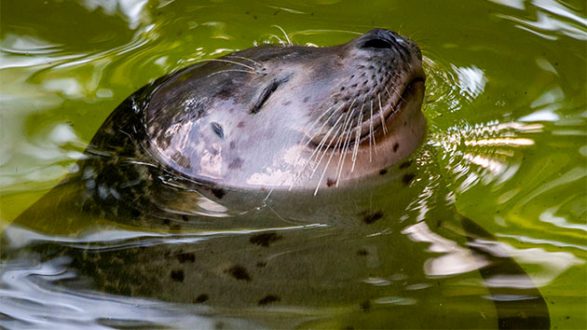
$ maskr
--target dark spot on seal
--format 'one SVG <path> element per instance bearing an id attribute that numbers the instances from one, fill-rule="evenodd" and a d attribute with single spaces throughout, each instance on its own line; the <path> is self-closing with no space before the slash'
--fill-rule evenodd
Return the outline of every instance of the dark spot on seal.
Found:
<path id="1" fill-rule="evenodd" d="M 368 301 L 365 301 L 360 304 L 360 308 L 365 312 L 367 312 L 371 309 L 371 305 L 370 301 L 366 300 Z"/>
<path id="2" fill-rule="evenodd" d="M 309 101 L 310 97 L 308 96 L 307 96 L 303 99 L 303 103 L 307 103 Z"/>
<path id="3" fill-rule="evenodd" d="M 360 256 L 367 256 L 369 254 L 367 250 L 365 249 L 360 249 L 357 251 L 357 255 Z"/>
<path id="4" fill-rule="evenodd" d="M 404 169 L 410 167 L 412 163 L 412 160 L 407 160 L 409 161 L 406 161 L 400 164 L 399 167 L 400 169 Z"/>
<path id="5" fill-rule="evenodd" d="M 386 169 L 381 169 L 379 172 L 379 174 L 383 176 L 384 175 L 388 173 L 388 170 Z"/>
<path id="6" fill-rule="evenodd" d="M 251 278 L 246 269 L 242 266 L 238 265 L 235 265 L 225 271 L 227 273 L 234 277 L 234 278 L 238 280 L 251 281 Z"/>
<path id="7" fill-rule="evenodd" d="M 179 282 L 183 282 L 184 280 L 184 274 L 183 270 L 172 270 L 170 273 L 170 278 L 174 281 Z"/>
<path id="8" fill-rule="evenodd" d="M 233 159 L 229 165 L 228 166 L 229 169 L 240 169 L 244 162 L 245 161 L 238 157 L 234 159 Z"/>
<path id="9" fill-rule="evenodd" d="M 276 302 L 280 301 L 280 297 L 279 297 L 275 295 L 268 295 L 263 298 L 259 300 L 258 305 L 262 305 L 260 306 L 266 305 L 270 303 Z"/>
<path id="10" fill-rule="evenodd" d="M 261 268 L 265 267 L 267 264 L 267 263 L 263 261 L 260 261 L 256 263 L 256 267 Z"/>
<path id="11" fill-rule="evenodd" d="M 132 218 L 136 219 L 140 217 L 141 216 L 141 212 L 138 210 L 134 208 L 132 209 L 131 210 L 131 214 Z"/>
<path id="12" fill-rule="evenodd" d="M 211 125 L 212 128 L 215 134 L 222 139 L 224 138 L 224 132 L 222 126 L 216 122 L 212 122 Z"/>
<path id="13" fill-rule="evenodd" d="M 371 224 L 382 218 L 383 218 L 383 212 L 379 211 L 375 211 L 377 212 L 371 213 L 366 212 L 363 214 L 365 214 L 363 218 L 363 222 L 367 224 Z"/>
<path id="14" fill-rule="evenodd" d="M 199 294 L 193 301 L 193 303 L 203 303 L 209 300 L 209 296 L 206 294 Z"/>
<path id="15" fill-rule="evenodd" d="M 263 233 L 256 235 L 252 236 L 249 240 L 250 243 L 265 247 L 269 247 L 271 243 L 273 243 L 283 238 L 284 237 L 275 233 L 271 232 L 272 233 Z"/>
<path id="16" fill-rule="evenodd" d="M 394 143 L 393 148 L 393 152 L 397 152 L 398 148 L 399 150 L 399 145 L 396 141 L 396 143 Z"/>
<path id="17" fill-rule="evenodd" d="M 407 173 L 409 174 L 405 174 L 402 178 L 402 182 L 406 185 L 409 185 L 413 180 L 415 178 L 415 174 L 411 173 Z"/>
<path id="18" fill-rule="evenodd" d="M 235 149 L 236 145 L 237 144 L 233 141 L 232 140 L 229 144 L 230 149 Z"/>
<path id="19" fill-rule="evenodd" d="M 212 188 L 211 191 L 215 197 L 219 198 L 217 199 L 221 199 L 225 196 L 226 192 L 223 189 L 219 188 Z"/>
<path id="20" fill-rule="evenodd" d="M 330 187 L 334 186 L 337 182 L 336 180 L 331 178 L 327 178 L 327 179 L 326 183 L 328 187 Z"/>
<path id="21" fill-rule="evenodd" d="M 189 253 L 185 252 L 186 253 L 178 253 L 176 256 L 177 260 L 182 264 L 188 262 L 192 263 L 195 262 L 195 256 L 193 253 Z"/>
<path id="22" fill-rule="evenodd" d="M 290 102 L 289 100 L 282 103 L 283 106 L 287 106 L 291 104 L 291 100 Z"/>
<path id="23" fill-rule="evenodd" d="M 243 128 L 245 127 L 245 123 L 242 121 L 240 121 L 237 125 L 238 128 Z"/>

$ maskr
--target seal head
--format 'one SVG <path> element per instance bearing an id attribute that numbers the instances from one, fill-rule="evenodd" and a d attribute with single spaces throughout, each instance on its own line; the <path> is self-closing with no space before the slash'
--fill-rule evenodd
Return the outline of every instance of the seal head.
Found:
<path id="1" fill-rule="evenodd" d="M 252 48 L 185 69 L 169 76 L 152 90 L 144 114 L 148 144 L 145 148 L 152 158 L 183 177 L 199 182 L 208 182 L 231 189 L 274 189 L 315 190 L 330 186 L 343 186 L 376 173 L 401 161 L 421 143 L 425 130 L 425 121 L 420 110 L 424 93 L 424 76 L 421 52 L 415 43 L 391 31 L 378 29 L 369 32 L 343 45 L 333 47 L 271 46 Z"/>

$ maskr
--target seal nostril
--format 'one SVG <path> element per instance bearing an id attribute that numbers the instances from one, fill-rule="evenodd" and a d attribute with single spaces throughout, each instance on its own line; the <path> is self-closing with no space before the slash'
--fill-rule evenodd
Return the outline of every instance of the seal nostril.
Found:
<path id="1" fill-rule="evenodd" d="M 360 48 L 364 49 L 367 48 L 384 49 L 388 49 L 392 48 L 392 44 L 390 41 L 382 39 L 376 38 L 378 39 L 372 39 L 368 40 L 362 44 Z"/>

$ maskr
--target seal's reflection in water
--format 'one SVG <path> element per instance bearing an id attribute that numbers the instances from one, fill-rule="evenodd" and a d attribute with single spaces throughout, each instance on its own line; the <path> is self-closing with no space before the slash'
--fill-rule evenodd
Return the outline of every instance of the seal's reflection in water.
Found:
<path id="1" fill-rule="evenodd" d="M 142 235 L 114 241 L 40 239 L 13 251 L 15 255 L 39 254 L 42 260 L 65 260 L 61 265 L 76 275 L 57 282 L 68 288 L 197 305 L 198 312 L 213 317 L 237 317 L 270 327 L 305 327 L 493 328 L 548 327 L 548 315 L 539 292 L 532 286 L 487 289 L 478 282 L 507 274 L 525 281 L 529 279 L 509 256 L 501 254 L 498 243 L 471 221 L 463 219 L 464 227 L 446 197 L 426 149 L 409 156 L 421 142 L 425 129 L 420 107 L 424 90 L 420 55 L 415 46 L 389 31 L 375 30 L 343 46 L 313 50 L 301 47 L 243 51 L 212 64 L 183 70 L 148 85 L 123 102 L 94 137 L 79 172 L 51 192 L 19 217 L 14 224 L 54 234 L 83 232 L 111 220 L 119 226 L 165 234 Z M 253 84 L 265 74 L 244 70 L 233 62 L 239 58 L 262 64 L 276 73 L 240 95 L 241 99 L 227 95 L 226 84 Z M 346 99 L 345 90 L 354 89 L 362 82 L 348 81 L 348 74 L 365 62 L 373 64 L 363 85 L 376 84 L 362 95 Z M 321 103 L 314 99 L 311 107 L 302 108 L 305 98 L 290 100 L 287 87 L 311 86 L 311 97 L 338 94 L 341 99 Z M 235 121 L 228 105 L 237 102 L 247 104 L 243 121 Z M 259 133 L 257 144 L 251 144 L 251 138 L 236 134 L 238 127 L 250 125 Z M 291 66 L 306 69 L 308 59 L 315 61 L 310 75 L 287 71 Z M 294 109 L 322 109 L 321 113 L 284 111 L 289 101 L 300 106 Z M 271 173 L 291 174 L 274 182 L 275 176 L 256 175 Z M 270 140 L 278 123 L 283 136 Z M 289 66 L 272 68 L 272 63 L 288 61 Z M 288 145 L 297 148 L 296 157 L 290 158 Z M 392 92 L 380 87 L 375 82 L 392 85 Z M 199 94 L 203 88 L 212 100 Z M 390 69 L 376 70 L 381 64 Z"/>

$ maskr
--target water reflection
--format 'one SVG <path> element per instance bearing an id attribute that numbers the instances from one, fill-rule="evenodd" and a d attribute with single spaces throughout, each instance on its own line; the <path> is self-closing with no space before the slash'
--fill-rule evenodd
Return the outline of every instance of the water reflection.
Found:
<path id="1" fill-rule="evenodd" d="M 517 27 L 534 34 L 544 39 L 556 40 L 562 35 L 580 40 L 587 40 L 587 33 L 585 29 L 587 26 L 587 19 L 581 17 L 565 6 L 560 2 L 549 0 L 533 0 L 530 8 L 524 8 L 523 4 L 517 1 L 495 1 L 518 9 L 526 9 L 534 16 L 534 20 L 519 18 L 521 17 L 499 14 L 496 16 L 515 22 Z"/>
<path id="2" fill-rule="evenodd" d="M 464 192 L 481 180 L 485 184 L 493 182 L 505 182 L 514 176 L 520 167 L 520 153 L 519 149 L 533 146 L 535 143 L 530 134 L 540 133 L 544 127 L 540 124 L 527 124 L 519 122 L 502 123 L 498 122 L 491 122 L 487 123 L 471 125 L 467 124 L 452 127 L 447 131 L 435 136 L 431 139 L 431 143 L 449 152 L 443 155 L 449 164 L 449 169 L 457 180 L 462 182 L 459 191 Z"/>
<path id="3" fill-rule="evenodd" d="M 98 9 L 100 9 L 109 16 L 118 16 L 121 12 L 124 18 L 128 21 L 128 28 L 132 30 L 136 29 L 141 21 L 141 19 L 145 19 L 148 12 L 144 10 L 149 0 L 80 0 L 80 4 L 84 6 L 88 11 L 92 12 Z"/>
<path id="4" fill-rule="evenodd" d="M 114 296 L 101 293 L 81 292 L 77 290 L 68 290 L 53 283 L 75 278 L 76 274 L 66 268 L 67 258 L 63 257 L 39 264 L 32 264 L 22 259 L 14 261 L 4 262 L 0 265 L 0 280 L 2 284 L 0 291 L 0 313 L 4 316 L 0 322 L 5 327 L 13 329 L 23 328 L 48 329 L 78 329 L 82 327 L 86 329 L 139 328 L 157 328 L 161 327 L 179 329 L 217 329 L 219 324 L 233 328 L 257 329 L 261 326 L 249 321 L 219 317 L 206 317 L 206 308 L 182 306 L 144 299 Z"/>
<path id="5" fill-rule="evenodd" d="M 445 238 L 431 231 L 423 221 L 404 230 L 404 233 L 410 236 L 412 240 L 419 242 L 425 242 L 430 244 L 427 250 L 440 254 L 437 257 L 428 259 L 424 265 L 424 270 L 428 276 L 444 276 L 461 274 L 476 270 L 488 265 L 488 261 L 471 253 L 468 249 L 460 246 L 455 242 Z"/>
<path id="6" fill-rule="evenodd" d="M 459 85 L 462 95 L 466 97 L 471 100 L 477 98 L 484 91 L 487 80 L 485 76 L 483 71 L 479 68 L 474 66 L 472 67 L 458 67 L 453 65 L 452 68 L 456 73 L 458 77 Z"/>

